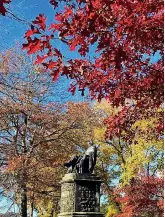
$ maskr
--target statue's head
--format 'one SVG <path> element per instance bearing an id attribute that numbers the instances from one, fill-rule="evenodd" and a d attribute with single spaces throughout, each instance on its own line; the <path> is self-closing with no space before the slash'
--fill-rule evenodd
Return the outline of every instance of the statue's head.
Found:
<path id="1" fill-rule="evenodd" d="M 94 146 L 94 145 L 93 141 L 89 142 L 88 143 L 88 147 Z"/>
<path id="2" fill-rule="evenodd" d="M 92 147 L 93 146 L 97 148 L 98 149 L 100 145 L 92 143 L 94 142 L 92 141 L 93 142 L 88 142 L 88 147 Z"/>

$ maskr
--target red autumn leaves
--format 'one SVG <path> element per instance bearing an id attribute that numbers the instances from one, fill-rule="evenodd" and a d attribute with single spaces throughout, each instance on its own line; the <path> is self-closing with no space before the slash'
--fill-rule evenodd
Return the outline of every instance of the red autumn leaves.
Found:
<path id="1" fill-rule="evenodd" d="M 7 11 L 6 6 L 6 4 L 8 4 L 12 1 L 10 0 L 1 0 L 0 3 L 0 14 L 4 16 L 5 16 Z"/>
<path id="2" fill-rule="evenodd" d="M 163 178 L 156 177 L 152 176 L 141 176 L 134 179 L 132 180 L 131 184 L 122 188 L 116 192 L 117 197 L 116 201 L 121 203 L 122 205 L 120 214 L 116 215 L 116 217 L 140 216 L 149 214 L 155 216 L 163 216 L 163 187 L 164 189 L 163 182 Z"/>
<path id="3" fill-rule="evenodd" d="M 46 20 L 45 16 L 41 14 L 34 20 L 30 30 L 26 32 L 27 44 L 23 44 L 23 49 L 27 49 L 29 54 L 40 52 L 40 56 L 37 56 L 36 64 L 42 63 L 47 71 L 50 69 L 55 81 L 60 73 L 74 80 L 69 90 L 74 93 L 77 87 L 84 95 L 84 89 L 88 88 L 92 99 L 98 99 L 107 98 L 114 106 L 125 106 L 125 99 L 128 99 L 134 103 L 134 121 L 139 118 L 139 110 L 149 113 L 152 109 L 157 108 L 163 103 L 163 66 L 162 62 L 163 50 L 163 30 L 163 1 L 151 1 L 147 2 L 131 1 L 126 2 L 118 0 L 111 2 L 107 0 L 101 1 L 77 1 L 73 4 L 69 2 L 62 12 L 58 11 L 55 15 L 55 21 L 46 27 Z M 70 51 L 78 52 L 83 57 L 71 59 L 64 53 L 61 54 L 58 48 L 58 43 L 53 43 L 55 38 L 59 40 L 67 45 Z M 159 51 L 161 58 L 155 63 L 151 63 L 149 58 Z M 125 122 L 123 126 L 127 125 L 129 115 L 126 115 Z M 111 123 L 106 122 L 110 127 Z M 56 2 L 52 2 L 56 7 Z M 89 51 L 92 47 L 92 52 Z M 118 119 L 122 119 L 122 116 Z"/>

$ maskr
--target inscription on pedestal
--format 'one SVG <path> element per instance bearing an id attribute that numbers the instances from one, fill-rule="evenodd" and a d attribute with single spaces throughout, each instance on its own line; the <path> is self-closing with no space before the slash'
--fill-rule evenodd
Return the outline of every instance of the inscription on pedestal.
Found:
<path id="1" fill-rule="evenodd" d="M 74 210 L 74 199 L 75 187 L 74 183 L 63 183 L 61 187 L 61 194 L 60 207 L 60 211 L 61 213 L 66 212 L 73 212 Z"/>
<path id="2" fill-rule="evenodd" d="M 95 183 L 86 182 L 82 182 L 80 183 L 76 183 L 76 212 L 98 212 L 99 210 L 99 200 L 97 192 L 98 187 L 97 185 L 99 184 Z"/>

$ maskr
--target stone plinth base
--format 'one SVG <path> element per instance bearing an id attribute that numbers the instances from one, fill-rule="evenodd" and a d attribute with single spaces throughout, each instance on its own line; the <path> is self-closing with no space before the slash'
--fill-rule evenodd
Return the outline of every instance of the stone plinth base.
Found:
<path id="1" fill-rule="evenodd" d="M 102 214 L 98 212 L 75 212 L 71 213 L 61 213 L 57 216 L 60 217 L 103 217 L 103 214 Z"/>
<path id="2" fill-rule="evenodd" d="M 92 174 L 87 174 L 89 173 L 83 174 L 69 173 L 64 176 L 61 182 L 61 192 L 60 209 L 60 213 L 57 217 L 103 217 L 103 216 L 100 212 L 100 186 L 102 181 L 96 176 Z"/>

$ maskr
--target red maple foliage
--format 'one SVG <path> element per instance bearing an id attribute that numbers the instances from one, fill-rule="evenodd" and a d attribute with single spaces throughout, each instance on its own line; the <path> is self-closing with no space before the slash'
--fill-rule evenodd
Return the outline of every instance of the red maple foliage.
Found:
<path id="1" fill-rule="evenodd" d="M 120 203 L 121 203 L 121 213 L 116 215 L 116 217 L 125 217 L 146 216 L 155 216 L 162 217 L 163 215 L 163 206 L 164 202 L 163 191 L 163 182 L 164 184 L 163 178 L 161 178 L 150 176 L 140 176 L 139 178 L 133 179 L 131 184 L 127 186 L 123 187 L 123 188 L 116 192 L 117 196 L 116 201 Z"/>
<path id="2" fill-rule="evenodd" d="M 10 0 L 1 0 L 0 3 L 0 14 L 4 16 L 5 16 L 5 15 L 7 11 L 5 7 L 5 4 L 8 4 L 12 1 Z"/>
<path id="3" fill-rule="evenodd" d="M 70 1 L 64 0 L 66 6 L 62 12 L 56 12 L 55 21 L 46 27 L 46 18 L 40 14 L 33 23 L 35 27 L 32 27 L 30 31 L 26 32 L 27 43 L 23 45 L 23 49 L 27 49 L 29 54 L 35 53 L 39 51 L 44 54 L 36 61 L 37 64 L 42 63 L 47 69 L 51 71 L 55 81 L 60 73 L 74 80 L 69 90 L 74 94 L 77 87 L 84 95 L 84 89 L 88 88 L 92 99 L 96 99 L 100 100 L 103 98 L 108 99 L 113 105 L 118 106 L 120 105 L 124 107 L 116 119 L 116 129 L 111 125 L 112 120 L 107 118 L 106 123 L 108 127 L 107 138 L 111 137 L 121 132 L 120 126 L 129 129 L 130 123 L 130 112 L 133 110 L 131 114 L 131 121 L 133 122 L 139 119 L 139 114 L 144 112 L 148 115 L 152 115 L 153 110 L 161 105 L 163 101 L 163 0 L 154 1 L 156 0 L 144 1 L 130 0 L 126 1 L 122 0 L 116 0 L 112 1 L 106 0 L 82 0 Z M 76 51 L 83 57 L 73 59 L 69 58 L 65 59 L 65 54 L 61 54 L 53 40 L 57 38 L 57 34 L 59 40 L 67 45 L 70 51 Z M 128 99 L 135 104 L 129 109 L 125 108 L 125 100 Z M 153 63 L 150 58 L 159 52 L 160 56 L 159 60 Z M 56 1 L 49 1 L 56 8 L 58 5 Z M 158 127 L 159 134 L 162 132 L 162 127 Z M 160 116 L 160 126 L 162 126 L 162 119 Z M 93 55 L 89 50 L 94 50 Z"/>

